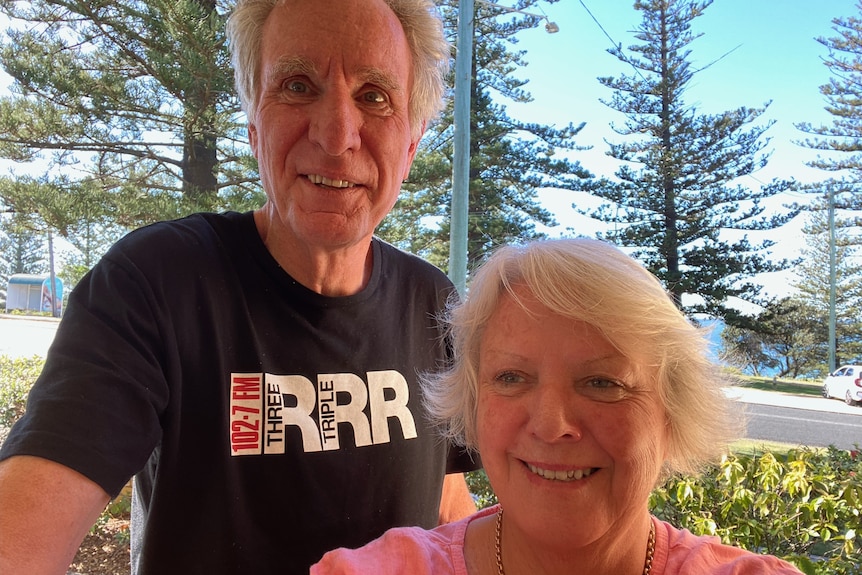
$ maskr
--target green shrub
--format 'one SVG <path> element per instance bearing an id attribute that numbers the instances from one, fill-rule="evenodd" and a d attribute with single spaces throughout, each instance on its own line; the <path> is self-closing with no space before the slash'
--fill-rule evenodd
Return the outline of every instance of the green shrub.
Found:
<path id="1" fill-rule="evenodd" d="M 45 360 L 37 356 L 26 358 L 16 358 L 0 355 L 0 426 L 9 427 L 23 415 L 25 409 L 27 394 L 41 371 Z"/>
<path id="2" fill-rule="evenodd" d="M 844 575 L 859 574 L 862 563 L 862 535 L 859 528 L 862 523 L 862 462 L 857 453 L 830 448 L 825 450 L 802 448 L 780 456 L 769 452 L 752 455 L 733 455 L 726 457 L 720 465 L 698 478 L 677 477 L 652 493 L 650 505 L 656 516 L 694 533 L 719 536 L 723 542 L 754 551 L 779 556 L 793 563 L 809 575 Z"/>
<path id="3" fill-rule="evenodd" d="M 474 499 L 478 508 L 483 509 L 497 503 L 497 499 L 491 487 L 484 469 L 468 473 L 465 476 L 468 488 Z"/>

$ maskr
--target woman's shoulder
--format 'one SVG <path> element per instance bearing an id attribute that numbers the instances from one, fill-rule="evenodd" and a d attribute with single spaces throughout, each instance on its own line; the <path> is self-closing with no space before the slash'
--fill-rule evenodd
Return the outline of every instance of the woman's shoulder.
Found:
<path id="1" fill-rule="evenodd" d="M 473 520 L 488 513 L 481 511 L 470 517 L 429 530 L 416 527 L 403 527 L 390 529 L 379 538 L 358 549 L 338 549 L 328 552 L 311 570 L 311 575 L 355 575 L 371 573 L 382 575 L 467 575 L 463 548 L 466 529 Z"/>

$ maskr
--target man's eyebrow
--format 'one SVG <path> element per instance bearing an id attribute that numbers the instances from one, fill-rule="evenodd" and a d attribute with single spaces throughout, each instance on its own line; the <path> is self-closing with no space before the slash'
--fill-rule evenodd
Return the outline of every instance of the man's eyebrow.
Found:
<path id="1" fill-rule="evenodd" d="M 267 78 L 283 78 L 296 75 L 315 76 L 317 69 L 312 61 L 301 56 L 292 56 L 279 59 L 264 71 Z M 387 91 L 398 92 L 404 91 L 404 87 L 389 73 L 377 67 L 366 67 L 360 69 L 357 74 L 363 83 L 375 85 Z"/>
<path id="2" fill-rule="evenodd" d="M 279 58 L 275 63 L 268 68 L 265 72 L 269 77 L 282 77 L 294 75 L 312 75 L 316 69 L 313 63 L 308 59 L 298 56 Z"/>
<path id="3" fill-rule="evenodd" d="M 388 91 L 399 92 L 405 90 L 391 75 L 376 67 L 360 68 L 359 75 L 363 80 L 363 82 L 375 85 Z"/>

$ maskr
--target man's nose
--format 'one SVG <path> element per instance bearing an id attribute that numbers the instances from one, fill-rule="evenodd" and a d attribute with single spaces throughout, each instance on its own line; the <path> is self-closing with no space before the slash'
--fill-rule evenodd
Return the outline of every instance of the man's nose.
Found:
<path id="1" fill-rule="evenodd" d="M 363 121 L 362 113 L 356 102 L 349 94 L 341 92 L 332 92 L 324 97 L 315 108 L 309 127 L 309 139 L 329 155 L 338 156 L 346 152 L 358 150 L 361 144 L 360 131 Z"/>

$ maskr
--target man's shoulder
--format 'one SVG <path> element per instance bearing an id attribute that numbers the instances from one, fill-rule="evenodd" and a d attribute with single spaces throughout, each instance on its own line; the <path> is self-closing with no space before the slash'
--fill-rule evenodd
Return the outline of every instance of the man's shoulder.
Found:
<path id="1" fill-rule="evenodd" d="M 247 226 L 251 215 L 232 212 L 224 213 L 197 213 L 178 219 L 155 222 L 134 230 L 129 233 L 116 244 L 121 247 L 152 242 L 195 242 L 215 236 L 228 236 L 239 232 Z"/>
<path id="2" fill-rule="evenodd" d="M 156 222 L 137 229 L 130 232 L 116 243 L 106 254 L 107 260 L 117 262 L 129 260 L 143 262 L 153 258 L 165 262 L 204 257 L 207 251 L 222 252 L 243 241 L 248 233 L 250 214 L 228 213 L 198 213 L 178 219 Z"/>
<path id="3" fill-rule="evenodd" d="M 452 283 L 443 271 L 420 257 L 405 251 L 379 238 L 374 239 L 379 246 L 383 259 L 386 275 L 395 274 L 420 281 L 424 283 L 431 282 L 440 287 L 451 287 Z"/>

